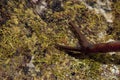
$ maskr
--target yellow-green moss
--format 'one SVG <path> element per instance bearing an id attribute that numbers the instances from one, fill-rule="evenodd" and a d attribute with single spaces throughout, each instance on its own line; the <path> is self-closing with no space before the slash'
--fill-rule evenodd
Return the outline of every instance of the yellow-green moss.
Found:
<path id="1" fill-rule="evenodd" d="M 116 36 L 114 37 L 119 39 L 120 37 L 120 1 L 118 0 L 115 2 L 114 1 L 113 8 L 114 21 L 114 25 L 115 29 L 113 33 L 113 34 Z"/>
<path id="2" fill-rule="evenodd" d="M 77 24 L 75 25 L 82 25 L 81 29 L 88 39 L 89 40 L 95 43 L 98 43 L 102 41 L 107 41 L 109 37 L 106 36 L 101 39 L 100 40 L 98 36 L 95 35 L 103 31 L 104 32 L 105 31 L 107 27 L 107 23 L 105 21 L 104 17 L 101 16 L 103 15 L 96 14 L 93 12 L 88 10 L 83 3 L 79 2 L 75 2 L 72 0 L 68 0 L 64 1 L 64 11 L 57 12 L 53 12 L 50 8 L 45 12 L 44 18 L 34 13 L 34 9 L 31 7 L 26 6 L 29 4 L 28 0 L 21 1 L 19 0 L 8 0 L 7 9 L 3 7 L 3 10 L 8 10 L 10 18 L 0 28 L 0 69 L 3 69 L 3 73 L 7 72 L 5 78 L 13 76 L 12 77 L 17 80 L 27 79 L 29 80 L 33 78 L 37 80 L 38 79 L 49 79 L 54 80 L 58 79 L 61 80 L 65 80 L 76 79 L 76 80 L 83 79 L 102 79 L 101 74 L 102 72 L 100 68 L 103 63 L 114 63 L 109 61 L 113 60 L 113 58 L 117 60 L 116 64 L 118 61 L 119 63 L 119 57 L 117 56 L 113 56 L 113 57 L 106 55 L 102 55 L 98 54 L 89 56 L 85 56 L 84 59 L 76 59 L 64 53 L 66 53 L 66 52 L 58 50 L 54 47 L 55 42 L 56 43 L 74 46 L 76 46 L 77 41 L 73 34 L 70 30 L 69 27 L 68 22 L 72 20 Z M 33 72 L 29 72 L 29 74 L 25 75 L 22 68 L 20 67 L 25 65 L 25 56 L 29 56 L 29 55 L 34 57 L 33 62 L 35 66 Z M 117 4 L 114 6 L 119 8 Z M 116 12 L 119 13 L 119 10 Z M 114 22 L 117 24 L 119 23 Z"/>

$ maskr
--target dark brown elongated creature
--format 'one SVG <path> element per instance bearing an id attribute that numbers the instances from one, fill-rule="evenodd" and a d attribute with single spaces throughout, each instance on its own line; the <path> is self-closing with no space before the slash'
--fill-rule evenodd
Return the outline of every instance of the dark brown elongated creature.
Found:
<path id="1" fill-rule="evenodd" d="M 75 25 L 71 22 L 69 22 L 69 24 L 71 27 L 73 32 L 78 39 L 79 43 L 81 46 L 82 47 L 75 47 L 65 46 L 57 44 L 56 47 L 63 50 L 70 51 L 74 51 L 81 52 L 89 54 L 90 53 L 99 53 L 114 52 L 119 52 L 120 50 L 120 41 L 111 42 L 105 43 L 92 44 L 89 42 L 88 41 L 84 35 L 80 32 L 80 28 Z"/>

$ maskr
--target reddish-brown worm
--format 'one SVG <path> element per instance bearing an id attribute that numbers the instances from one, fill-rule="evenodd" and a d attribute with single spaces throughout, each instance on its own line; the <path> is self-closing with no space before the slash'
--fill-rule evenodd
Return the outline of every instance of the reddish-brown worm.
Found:
<path id="1" fill-rule="evenodd" d="M 63 50 L 74 51 L 82 52 L 87 53 L 99 53 L 114 52 L 119 52 L 120 50 L 120 41 L 117 41 L 105 43 L 91 44 L 90 44 L 84 35 L 80 32 L 80 28 L 75 25 L 71 22 L 69 22 L 69 24 L 72 28 L 72 30 L 75 35 L 78 39 L 79 41 L 79 45 L 80 43 L 81 47 L 74 47 L 59 45 L 60 44 L 55 45 L 58 46 L 56 47 Z"/>

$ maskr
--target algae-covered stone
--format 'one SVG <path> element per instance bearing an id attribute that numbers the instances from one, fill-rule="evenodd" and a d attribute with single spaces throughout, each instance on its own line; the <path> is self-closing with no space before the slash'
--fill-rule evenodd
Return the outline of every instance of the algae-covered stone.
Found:
<path id="1" fill-rule="evenodd" d="M 62 6 L 58 6 L 58 9 L 57 9 L 52 6 L 56 6 L 58 5 L 53 5 L 53 4 L 55 0 L 41 0 L 35 3 L 31 3 L 32 0 L 31 1 L 27 0 L 6 0 L 8 4 L 4 5 L 3 6 L 0 2 L 0 5 L 2 5 L 2 11 L 0 7 L 1 12 L 8 11 L 7 15 L 9 15 L 9 18 L 6 18 L 5 23 L 0 25 L 0 79 L 10 79 L 21 80 L 25 79 L 29 80 L 33 79 L 44 80 L 81 80 L 79 79 L 90 80 L 114 79 L 119 79 L 119 59 L 120 59 L 119 55 L 99 54 L 95 54 L 88 56 L 89 55 L 84 55 L 84 53 L 74 53 L 76 54 L 80 54 L 81 58 L 76 59 L 70 55 L 66 54 L 67 52 L 55 49 L 55 44 L 60 44 L 74 46 L 79 46 L 77 38 L 74 37 L 74 35 L 69 27 L 68 23 L 69 21 L 73 21 L 77 26 L 81 26 L 81 30 L 82 32 L 87 38 L 90 42 L 95 43 L 105 42 L 112 38 L 113 39 L 119 38 L 119 16 L 120 12 L 119 7 L 120 2 L 118 1 L 114 3 L 113 4 L 113 13 L 115 17 L 113 26 L 114 28 L 113 33 L 112 31 L 110 35 L 107 34 L 106 30 L 108 30 L 109 25 L 106 21 L 105 17 L 103 15 L 95 13 L 94 11 L 89 10 L 81 0 L 61 0 L 61 2 Z M 36 10 L 36 6 L 41 6 L 41 5 L 40 1 L 42 1 L 46 2 L 46 7 L 45 11 L 42 12 L 42 14 L 37 14 L 35 10 Z M 108 79 L 108 76 L 112 76 L 110 77 Z M 29 66 L 32 65 L 32 67 Z"/>

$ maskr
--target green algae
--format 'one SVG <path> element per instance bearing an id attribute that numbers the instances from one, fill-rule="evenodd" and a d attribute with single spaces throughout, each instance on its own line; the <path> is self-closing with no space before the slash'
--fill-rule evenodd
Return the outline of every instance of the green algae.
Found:
<path id="1" fill-rule="evenodd" d="M 72 0 L 68 0 L 64 2 L 64 11 L 57 12 L 53 12 L 52 9 L 48 9 L 45 13 L 44 18 L 34 13 L 34 9 L 32 7 L 28 7 L 27 4 L 29 3 L 28 0 L 22 1 L 12 0 L 8 0 L 7 7 L 9 14 L 10 18 L 6 22 L 6 23 L 1 26 L 0 31 L 0 66 L 1 64 L 0 69 L 2 69 L 2 73 L 7 75 L 6 76 L 1 78 L 5 78 L 3 79 L 10 77 L 17 80 L 26 79 L 30 80 L 32 78 L 37 80 L 40 79 L 63 80 L 63 79 L 67 80 L 74 79 L 78 80 L 81 79 L 95 79 L 97 80 L 102 79 L 101 74 L 102 73 L 101 66 L 104 63 L 114 63 L 110 61 L 114 59 L 116 59 L 118 63 L 119 61 L 119 56 L 114 56 L 98 54 L 93 55 L 89 57 L 87 56 L 86 55 L 84 59 L 75 59 L 64 53 L 66 53 L 66 52 L 58 50 L 53 45 L 57 43 L 67 45 L 76 46 L 77 42 L 77 40 L 72 33 L 69 28 L 68 22 L 72 20 L 77 24 L 75 25 L 82 25 L 81 29 L 88 39 L 94 43 L 104 42 L 111 38 L 110 36 L 105 36 L 101 39 L 100 40 L 98 36 L 95 35 L 107 29 L 107 25 L 104 18 L 102 15 L 94 13 L 94 12 L 88 10 L 83 3 L 79 2 L 74 3 Z M 28 60 L 29 62 L 29 56 L 34 56 L 33 63 L 35 66 L 33 72 L 30 72 L 26 75 L 22 68 Z M 115 9 L 119 8 L 117 3 L 116 2 Z M 116 10 L 115 14 L 117 13 L 118 15 L 119 11 L 120 10 Z M 119 22 L 115 21 L 117 27 Z M 4 11 L 6 8 L 3 7 Z M 27 56 L 27 61 L 26 59 Z M 12 73 L 11 71 L 12 68 Z"/>
<path id="2" fill-rule="evenodd" d="M 115 16 L 114 21 L 114 26 L 115 28 L 113 34 L 114 34 L 116 39 L 119 39 L 120 37 L 119 33 L 120 31 L 120 27 L 119 29 L 120 25 L 120 21 L 119 23 L 120 19 L 119 20 L 120 16 L 120 1 L 116 1 L 115 3 L 114 1 L 113 8 L 113 15 Z"/>

